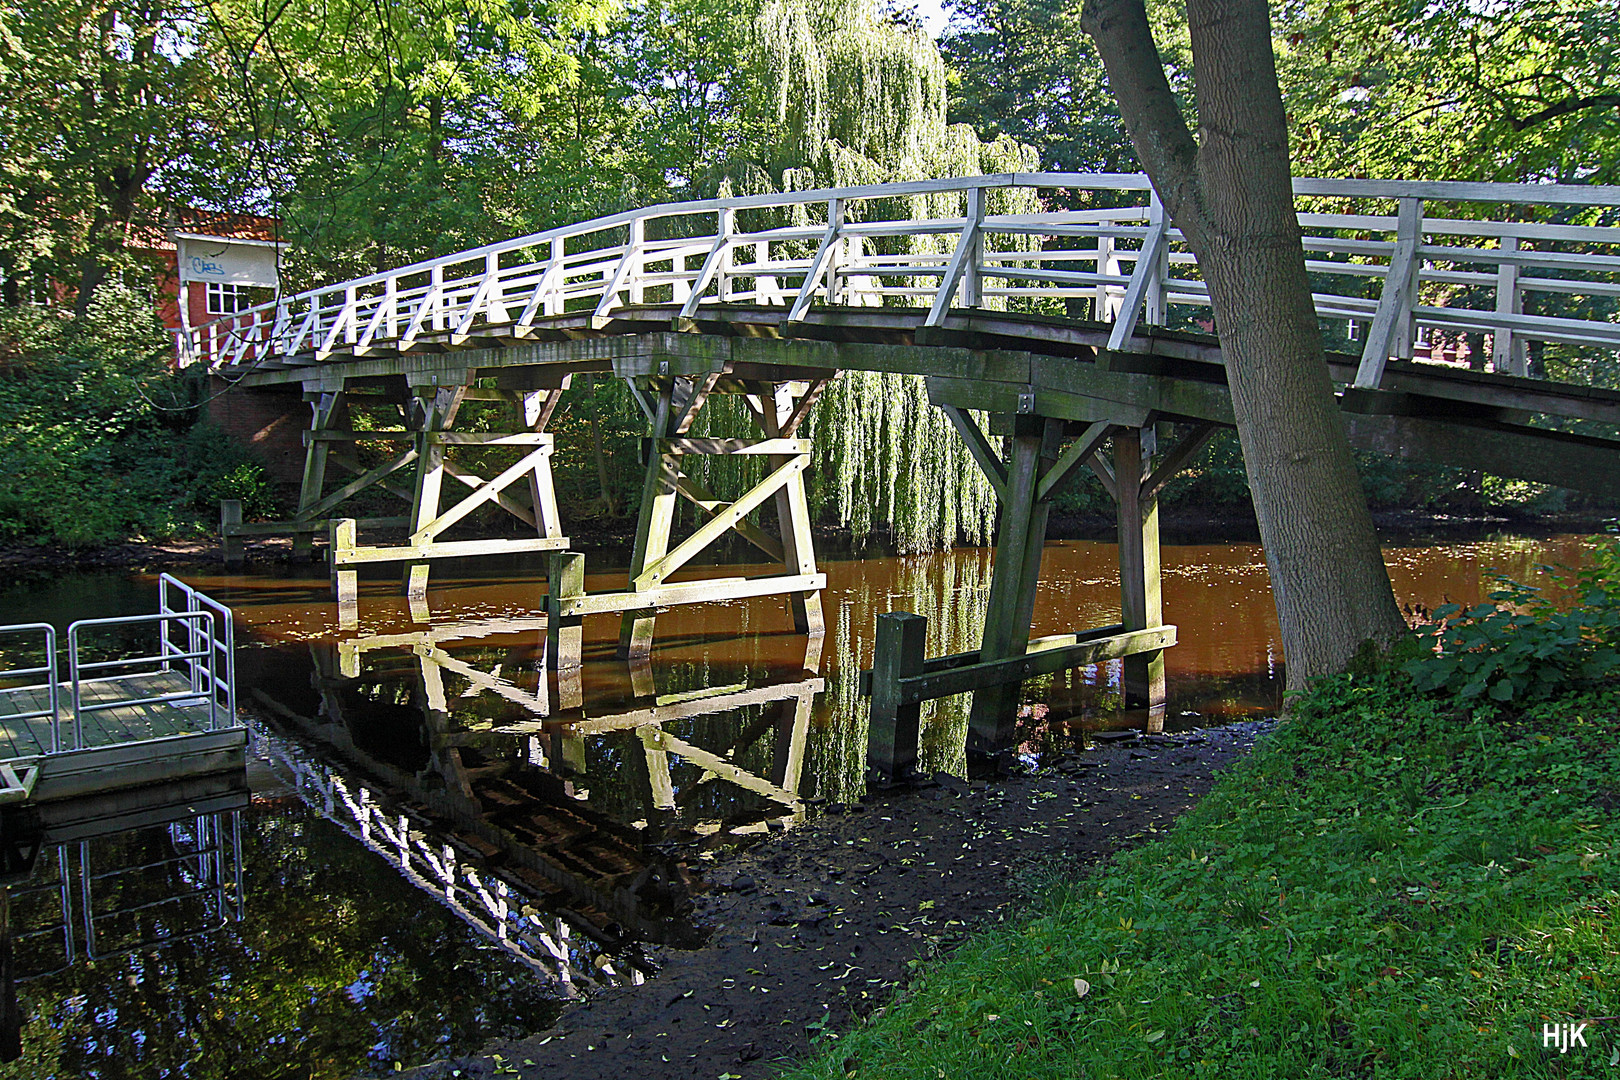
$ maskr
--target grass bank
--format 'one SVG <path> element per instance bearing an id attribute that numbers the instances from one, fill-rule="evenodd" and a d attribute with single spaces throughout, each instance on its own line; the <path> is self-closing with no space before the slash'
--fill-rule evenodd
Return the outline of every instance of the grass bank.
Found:
<path id="1" fill-rule="evenodd" d="M 904 996 L 854 1032 L 829 1041 L 800 1077 L 1043 1078 L 1561 1077 L 1620 1076 L 1620 936 L 1613 925 L 1620 891 L 1620 688 L 1586 689 L 1529 707 L 1418 695 L 1405 675 L 1327 681 L 1299 703 L 1295 713 L 1165 838 L 1127 854 L 1100 872 L 1051 889 L 1025 923 L 984 933 L 949 960 L 926 967 Z M 1600 1018 L 1566 1054 L 1543 1048 L 1543 1025 Z"/>

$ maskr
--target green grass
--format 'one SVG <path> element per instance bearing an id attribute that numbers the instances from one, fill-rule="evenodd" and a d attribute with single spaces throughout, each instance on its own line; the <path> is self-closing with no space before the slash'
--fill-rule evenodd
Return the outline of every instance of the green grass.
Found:
<path id="1" fill-rule="evenodd" d="M 1613 923 L 1620 886 L 1620 689 L 1570 695 L 1521 711 L 1418 696 L 1402 676 L 1330 680 L 1297 703 L 1295 713 L 1165 838 L 1124 855 L 1099 872 L 1051 887 L 1024 924 L 985 932 L 947 961 L 925 966 L 905 995 L 857 1030 L 825 1042 L 800 1077 L 1061 1078 L 1548 1077 L 1619 1076 L 1620 1018 L 1587 1029 L 1586 1042 L 1562 1056 L 1542 1048 L 1542 1024 L 1620 1015 L 1620 962 Z"/>

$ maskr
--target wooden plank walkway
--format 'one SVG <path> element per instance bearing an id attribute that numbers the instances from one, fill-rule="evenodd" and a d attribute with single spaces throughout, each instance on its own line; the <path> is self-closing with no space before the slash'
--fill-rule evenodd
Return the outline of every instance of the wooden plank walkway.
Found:
<path id="1" fill-rule="evenodd" d="M 83 712 L 83 747 L 74 747 L 71 686 L 65 683 L 59 687 L 58 713 L 63 750 L 114 746 L 131 742 L 208 731 L 209 717 L 206 695 L 190 701 L 152 702 Z M 49 709 L 48 693 L 45 686 L 0 689 L 0 760 L 34 757 L 51 752 L 50 722 L 48 717 L 24 715 Z M 79 683 L 83 706 L 148 698 L 188 690 L 191 684 L 179 671 L 138 674 Z"/>

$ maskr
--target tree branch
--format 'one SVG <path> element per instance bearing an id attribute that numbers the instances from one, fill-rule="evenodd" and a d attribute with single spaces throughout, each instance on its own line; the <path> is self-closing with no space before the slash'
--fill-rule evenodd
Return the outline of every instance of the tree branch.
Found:
<path id="1" fill-rule="evenodd" d="M 1603 94 L 1578 97 L 1569 97 L 1522 118 L 1509 114 L 1507 118 L 1510 125 L 1516 133 L 1571 113 L 1594 108 L 1620 109 L 1620 94 Z"/>

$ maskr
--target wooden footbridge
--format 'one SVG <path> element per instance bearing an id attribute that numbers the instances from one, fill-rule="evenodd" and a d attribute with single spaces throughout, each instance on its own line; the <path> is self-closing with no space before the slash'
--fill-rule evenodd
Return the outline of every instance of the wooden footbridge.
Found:
<path id="1" fill-rule="evenodd" d="M 925 660 L 917 627 L 885 630 L 873 690 L 878 764 L 903 772 L 920 699 L 974 688 L 970 751 L 995 755 L 1008 748 L 1020 679 L 1123 655 L 1130 702 L 1163 706 L 1163 649 L 1175 642 L 1159 602 L 1157 496 L 1211 434 L 1234 419 L 1199 267 L 1141 175 L 1013 174 L 670 204 L 613 215 L 311 290 L 195 328 L 182 342 L 183 354 L 251 392 L 301 389 L 312 411 L 300 508 L 290 522 L 243 524 L 231 505 L 223 513 L 229 559 L 245 534 L 327 534 L 340 601 L 352 601 L 358 565 L 400 563 L 412 593 L 424 591 L 432 560 L 495 552 L 554 551 L 546 617 L 553 666 L 577 665 L 583 617 L 618 613 L 624 655 L 645 655 L 660 606 L 784 594 L 803 633 L 824 628 L 804 477 L 811 447 L 798 431 L 827 382 L 848 369 L 923 375 L 1000 499 L 997 552 L 984 640 L 978 653 Z M 1620 495 L 1620 390 L 1545 379 L 1552 362 L 1620 351 L 1620 326 L 1611 317 L 1620 294 L 1620 188 L 1298 179 L 1295 185 L 1309 273 L 1352 441 L 1359 447 L 1540 482 Z M 552 487 L 549 421 L 570 378 L 588 372 L 623 378 L 648 419 L 650 449 L 627 588 L 587 594 L 582 556 L 570 552 Z M 1122 625 L 1031 643 L 1029 629 L 1050 500 L 1079 469 L 1091 469 L 1118 501 Z M 783 564 L 769 577 L 675 579 L 728 531 Z M 752 437 L 695 437 L 694 424 L 715 394 L 740 396 L 759 431 Z M 702 483 L 704 457 L 754 454 L 761 480 L 725 499 Z M 400 517 L 356 520 L 343 514 L 345 502 L 372 487 L 396 494 L 410 509 Z M 514 420 L 504 432 L 457 428 L 467 401 L 510 402 Z M 491 504 L 522 523 L 524 538 L 467 535 L 473 511 Z M 702 521 L 685 540 L 671 538 L 679 500 L 700 509 Z M 1472 339 L 1476 364 L 1447 363 L 1442 343 Z M 403 544 L 362 539 L 385 524 L 409 531 Z M 776 535 L 750 519 L 765 503 L 775 505 Z M 484 467 L 498 447 L 510 464 Z"/>

